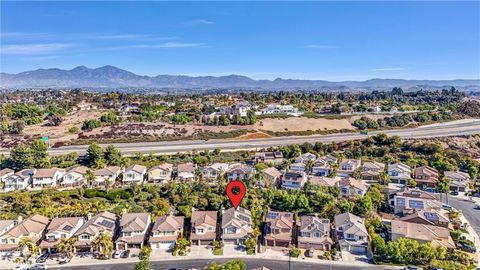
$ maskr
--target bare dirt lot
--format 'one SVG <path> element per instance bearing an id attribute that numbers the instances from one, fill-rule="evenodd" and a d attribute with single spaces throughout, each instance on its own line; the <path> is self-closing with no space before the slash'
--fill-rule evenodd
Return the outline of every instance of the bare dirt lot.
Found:
<path id="1" fill-rule="evenodd" d="M 254 128 L 270 131 L 276 132 L 291 131 L 324 130 L 334 130 L 351 129 L 355 129 L 347 119 L 326 119 L 318 118 L 296 117 L 291 117 L 283 119 L 273 118 L 262 119 L 257 121 Z"/>

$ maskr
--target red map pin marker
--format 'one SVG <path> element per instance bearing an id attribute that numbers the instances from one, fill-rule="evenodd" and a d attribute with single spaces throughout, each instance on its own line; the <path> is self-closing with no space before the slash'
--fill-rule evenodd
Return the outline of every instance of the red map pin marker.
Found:
<path id="1" fill-rule="evenodd" d="M 227 185 L 226 190 L 227 195 L 236 210 L 242 201 L 246 193 L 246 188 L 243 182 L 237 180 L 233 180 Z M 238 188 L 239 193 L 235 194 L 234 192 L 234 188 L 235 189 Z"/>

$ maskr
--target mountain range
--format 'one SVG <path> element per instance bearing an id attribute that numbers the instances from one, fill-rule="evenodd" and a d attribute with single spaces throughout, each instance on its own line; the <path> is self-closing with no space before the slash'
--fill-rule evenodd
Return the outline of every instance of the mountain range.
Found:
<path id="1" fill-rule="evenodd" d="M 246 76 L 237 75 L 219 76 L 195 76 L 173 75 L 143 76 L 112 66 L 109 65 L 97 68 L 88 68 L 84 66 L 79 66 L 70 70 L 66 70 L 55 68 L 27 71 L 15 74 L 0 73 L 0 87 L 4 89 L 41 88 L 77 88 L 81 87 L 92 88 L 105 88 L 109 89 L 120 88 L 153 88 L 158 89 L 162 88 L 195 89 L 293 89 L 375 89 L 401 87 L 406 89 L 417 88 L 437 88 L 454 86 L 466 90 L 480 90 L 480 80 L 415 80 L 393 79 L 372 79 L 364 81 L 346 81 L 336 82 L 321 80 L 307 80 L 285 79 L 278 78 L 274 80 L 255 80 Z"/>

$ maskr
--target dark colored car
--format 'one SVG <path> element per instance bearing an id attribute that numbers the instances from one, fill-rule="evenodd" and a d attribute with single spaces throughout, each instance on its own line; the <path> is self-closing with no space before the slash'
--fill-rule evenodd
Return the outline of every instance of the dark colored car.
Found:
<path id="1" fill-rule="evenodd" d="M 121 255 L 121 258 L 128 258 L 130 254 L 130 250 L 128 250 L 124 251 Z"/>
<path id="2" fill-rule="evenodd" d="M 472 253 L 475 253 L 476 252 L 476 248 L 473 246 L 466 244 L 459 243 L 458 246 L 461 250 Z"/>
<path id="3" fill-rule="evenodd" d="M 455 196 L 459 195 L 459 192 L 457 191 L 451 191 L 451 195 Z"/>
<path id="4" fill-rule="evenodd" d="M 45 253 L 43 254 L 37 258 L 36 263 L 45 263 L 48 257 L 49 257 L 49 253 Z"/>

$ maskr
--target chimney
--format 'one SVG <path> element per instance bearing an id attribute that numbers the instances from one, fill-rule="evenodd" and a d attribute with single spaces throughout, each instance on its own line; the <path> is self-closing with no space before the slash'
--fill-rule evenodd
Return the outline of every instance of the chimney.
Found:
<path id="1" fill-rule="evenodd" d="M 23 221 L 23 217 L 22 216 L 18 216 L 17 220 L 17 224 L 19 224 Z"/>
<path id="2" fill-rule="evenodd" d="M 92 213 L 88 213 L 87 216 L 87 220 L 86 218 L 87 221 L 91 219 L 92 217 Z"/>

